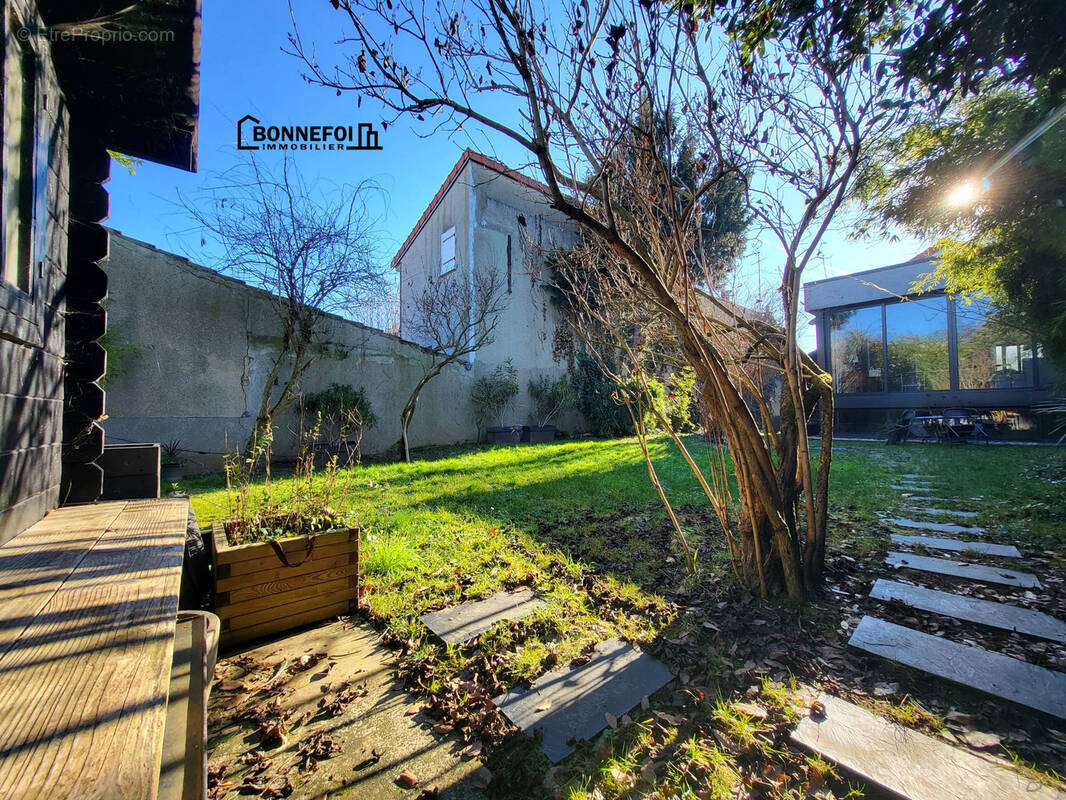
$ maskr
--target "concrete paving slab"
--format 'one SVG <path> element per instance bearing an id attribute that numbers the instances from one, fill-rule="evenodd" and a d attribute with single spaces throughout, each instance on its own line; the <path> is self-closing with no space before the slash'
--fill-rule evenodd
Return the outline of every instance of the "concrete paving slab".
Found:
<path id="1" fill-rule="evenodd" d="M 918 512 L 931 515 L 940 516 L 953 516 L 962 519 L 971 519 L 980 516 L 979 512 L 974 512 L 961 510 L 926 507 L 905 507 L 905 510 L 912 512 Z"/>
<path id="2" fill-rule="evenodd" d="M 513 724 L 530 735 L 541 730 L 543 751 L 553 763 L 557 763 L 575 750 L 572 741 L 590 739 L 607 726 L 607 713 L 620 717 L 671 680 L 673 676 L 664 664 L 616 637 L 598 645 L 589 662 L 575 669 L 567 666 L 542 676 L 530 688 L 514 690 L 495 699 L 495 703 Z"/>
<path id="3" fill-rule="evenodd" d="M 995 567 L 890 551 L 885 558 L 886 564 L 899 568 L 905 568 L 962 578 L 987 583 L 993 583 L 1024 588 L 1043 588 L 1039 580 L 1034 574 Z"/>
<path id="4" fill-rule="evenodd" d="M 287 775 L 295 786 L 289 800 L 311 800 L 326 797 L 366 800 L 411 800 L 423 788 L 438 787 L 440 800 L 485 800 L 479 788 L 481 761 L 461 756 L 465 744 L 456 736 L 439 736 L 431 730 L 432 721 L 417 713 L 422 699 L 406 692 L 395 674 L 397 663 L 392 652 L 380 642 L 379 633 L 366 623 L 331 622 L 300 631 L 219 661 L 209 707 L 209 764 L 224 768 L 223 777 L 231 786 L 212 795 L 220 800 L 243 800 L 249 796 L 241 784 L 250 776 L 262 784 L 284 783 Z M 285 720 L 283 740 L 264 743 L 255 717 L 245 713 L 256 707 L 270 709 L 268 716 Z M 309 765 L 299 750 L 317 740 L 331 741 L 334 747 L 324 747 L 316 768 Z M 396 778 L 405 770 L 421 781 L 417 790 L 404 787 Z M 262 761 L 269 762 L 262 774 L 257 774 Z"/>
<path id="5" fill-rule="evenodd" d="M 876 599 L 901 602 L 911 607 L 988 626 L 1060 642 L 1066 643 L 1066 623 L 1047 614 L 1029 609 L 940 591 L 878 578 L 869 595 Z"/>
<path id="6" fill-rule="evenodd" d="M 482 600 L 465 603 L 424 615 L 421 619 L 427 627 L 447 643 L 454 644 L 465 642 L 486 631 L 499 621 L 511 621 L 523 618 L 547 604 L 544 600 L 536 596 L 532 589 L 526 588 L 511 592 L 500 592 Z"/>
<path id="7" fill-rule="evenodd" d="M 914 546 L 922 546 L 933 549 L 960 552 L 973 552 L 978 554 L 1011 558 L 1021 558 L 1021 552 L 1012 545 L 1003 545 L 977 541 L 971 541 L 929 536 L 892 534 L 891 539 L 893 543 Z"/>
<path id="8" fill-rule="evenodd" d="M 1055 789 L 1041 785 L 1017 771 L 1003 759 L 964 750 L 897 724 L 837 697 L 822 693 L 818 699 L 825 711 L 824 715 L 804 717 L 791 735 L 792 740 L 820 754 L 844 768 L 896 795 L 914 800 L 971 800 L 976 797 L 1004 800 L 1062 800 L 1064 794 Z"/>
<path id="9" fill-rule="evenodd" d="M 979 526 L 948 523 L 940 523 L 914 520 L 903 518 L 891 518 L 886 520 L 889 523 L 904 528 L 950 534 L 963 534 L 980 535 L 985 533 L 985 529 Z"/>
<path id="10" fill-rule="evenodd" d="M 939 677 L 1066 720 L 1066 673 L 1060 673 L 981 648 L 959 643 L 869 616 L 864 616 L 850 638 L 848 645 Z"/>

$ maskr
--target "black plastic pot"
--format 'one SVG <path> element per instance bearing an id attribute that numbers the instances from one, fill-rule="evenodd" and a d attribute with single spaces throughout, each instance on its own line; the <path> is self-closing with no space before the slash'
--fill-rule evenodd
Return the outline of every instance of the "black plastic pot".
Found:
<path id="1" fill-rule="evenodd" d="M 531 426 L 527 425 L 522 427 L 522 441 L 532 443 L 546 443 L 554 441 L 557 429 L 554 425 L 536 426 Z"/>
<path id="2" fill-rule="evenodd" d="M 172 483 L 182 480 L 184 476 L 184 466 L 181 462 L 176 462 L 167 463 L 165 462 L 160 464 L 160 482 L 166 483 L 168 482 Z"/>
<path id="3" fill-rule="evenodd" d="M 522 436 L 522 426 L 503 426 L 501 427 L 491 427 L 486 430 L 491 444 L 509 444 L 520 443 Z"/>

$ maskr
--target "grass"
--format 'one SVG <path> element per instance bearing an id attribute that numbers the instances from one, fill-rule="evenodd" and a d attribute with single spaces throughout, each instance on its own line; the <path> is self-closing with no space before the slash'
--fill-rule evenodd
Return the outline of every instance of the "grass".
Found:
<path id="1" fill-rule="evenodd" d="M 781 733 L 797 716 L 790 699 L 796 680 L 758 678 L 752 689 L 770 714 L 769 720 L 753 719 L 734 710 L 729 689 L 714 688 L 715 676 L 737 666 L 728 641 L 702 625 L 703 620 L 726 624 L 720 616 L 685 613 L 685 606 L 698 603 L 731 616 L 738 599 L 719 527 L 689 469 L 667 439 L 650 443 L 656 468 L 699 555 L 700 575 L 690 579 L 634 439 L 565 441 L 547 445 L 439 449 L 423 452 L 415 464 L 370 463 L 340 473 L 332 507 L 362 527 L 367 614 L 402 651 L 400 675 L 441 714 L 458 714 L 457 735 L 497 744 L 489 760 L 494 796 L 536 797 L 540 793 L 572 798 L 641 796 L 727 798 L 741 782 L 773 797 L 802 796 L 801 788 L 832 780 L 838 797 L 852 791 L 813 756 L 786 753 Z M 966 498 L 960 506 L 981 513 L 974 522 L 1041 551 L 1052 551 L 1059 567 L 1066 567 L 1066 546 L 1061 535 L 1066 509 L 1066 479 L 1060 449 L 1014 446 L 901 446 L 841 441 L 833 453 L 830 550 L 853 561 L 878 561 L 888 539 L 877 518 L 909 503 L 890 483 L 904 471 L 936 477 L 937 494 Z M 681 669 L 681 641 L 707 676 L 701 691 L 687 691 L 683 714 L 669 696 L 653 698 L 651 709 L 637 709 L 630 724 L 608 732 L 552 771 L 538 749 L 522 737 L 505 737 L 506 727 L 486 716 L 467 722 L 467 709 L 511 686 L 581 657 L 588 647 L 615 635 L 638 643 Z M 495 626 L 471 646 L 444 647 L 428 636 L 419 618 L 423 613 L 520 585 L 532 586 L 549 601 L 546 608 L 518 622 Z M 202 528 L 228 514 L 226 493 L 220 476 L 183 480 Z M 830 603 L 785 611 L 801 630 L 807 625 L 836 638 L 841 611 Z M 938 731 L 941 720 L 910 700 L 902 704 L 877 703 L 888 716 L 915 727 Z M 685 717 L 677 726 L 652 713 L 660 707 Z M 706 445 L 695 435 L 687 442 L 693 452 L 706 453 Z"/>

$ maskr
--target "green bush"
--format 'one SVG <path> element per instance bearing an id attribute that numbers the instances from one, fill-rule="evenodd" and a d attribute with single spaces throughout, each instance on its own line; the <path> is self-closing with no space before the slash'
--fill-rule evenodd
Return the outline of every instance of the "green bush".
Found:
<path id="1" fill-rule="evenodd" d="M 573 382 L 577 395 L 577 406 L 588 424 L 590 432 L 594 435 L 604 437 L 628 436 L 634 433 L 632 421 L 626 408 L 616 399 L 618 387 L 604 372 L 594 358 L 586 353 L 579 353 L 575 361 L 573 373 Z"/>
<path id="2" fill-rule="evenodd" d="M 365 431 L 376 426 L 378 422 L 364 389 L 341 384 L 333 383 L 325 390 L 307 395 L 303 399 L 304 412 L 320 417 L 321 430 L 331 446 L 338 451 L 343 447 L 347 452 L 348 460 L 359 461 L 361 454 L 360 450 L 362 437 Z"/>
<path id="3" fill-rule="evenodd" d="M 536 420 L 538 425 L 545 426 L 558 414 L 575 407 L 577 400 L 577 392 L 572 382 L 564 375 L 554 382 L 548 376 L 542 376 L 530 381 L 528 389 L 530 396 L 533 401 Z"/>
<path id="4" fill-rule="evenodd" d="M 496 368 L 491 375 L 481 377 L 474 382 L 471 391 L 471 403 L 474 413 L 474 419 L 477 430 L 477 441 L 480 442 L 483 429 L 487 423 L 498 421 L 498 417 L 512 401 L 519 391 L 517 372 L 509 359 Z"/>

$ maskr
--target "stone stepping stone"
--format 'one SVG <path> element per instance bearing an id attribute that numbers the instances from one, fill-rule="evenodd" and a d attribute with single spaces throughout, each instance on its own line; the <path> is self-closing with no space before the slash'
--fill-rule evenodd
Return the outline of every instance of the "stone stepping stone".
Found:
<path id="1" fill-rule="evenodd" d="M 896 526 L 911 529 L 950 534 L 970 534 L 979 535 L 985 533 L 985 529 L 979 526 L 964 525 L 949 523 L 923 522 L 904 518 L 889 518 L 887 522 Z"/>
<path id="2" fill-rule="evenodd" d="M 674 678 L 664 664 L 615 637 L 599 644 L 588 663 L 577 668 L 563 667 L 541 677 L 529 688 L 515 689 L 495 699 L 495 703 L 509 720 L 521 730 L 531 735 L 538 730 L 543 733 L 542 746 L 545 755 L 556 764 L 575 750 L 574 741 L 592 738 L 607 726 L 607 713 L 620 717 Z"/>
<path id="3" fill-rule="evenodd" d="M 447 644 L 461 644 L 490 629 L 496 623 L 503 620 L 511 621 L 523 618 L 547 604 L 544 600 L 536 596 L 532 589 L 526 588 L 511 592 L 500 592 L 482 600 L 466 603 L 423 615 L 420 620 Z"/>
<path id="4" fill-rule="evenodd" d="M 1015 606 L 983 600 L 884 579 L 877 579 L 870 593 L 871 598 L 887 601 L 899 601 L 911 607 L 967 621 L 1059 642 L 1066 643 L 1066 623 L 1044 613 Z"/>
<path id="5" fill-rule="evenodd" d="M 971 800 L 976 797 L 995 798 L 999 800 L 1063 800 L 1064 794 L 1055 789 L 1041 785 L 1011 768 L 1005 760 L 971 752 L 899 725 L 837 697 L 822 693 L 818 699 L 826 711 L 823 716 L 803 718 L 790 736 L 793 741 L 835 762 L 848 771 L 899 796 L 916 800 Z"/>
<path id="6" fill-rule="evenodd" d="M 955 577 L 987 583 L 994 583 L 1023 588 L 1043 588 L 1040 582 L 1034 574 L 995 567 L 890 551 L 885 560 L 888 565 Z"/>
<path id="7" fill-rule="evenodd" d="M 918 507 L 906 507 L 906 510 L 921 513 L 938 516 L 953 516 L 965 519 L 971 519 L 980 516 L 979 512 L 949 509 Z"/>
<path id="8" fill-rule="evenodd" d="M 1005 545 L 995 544 L 979 541 L 967 541 L 955 539 L 926 536 L 891 534 L 892 543 L 914 546 L 922 546 L 933 549 L 960 552 L 973 552 L 978 554 L 1011 558 L 1020 558 L 1022 554 L 1014 545 Z"/>
<path id="9" fill-rule="evenodd" d="M 904 492 L 922 492 L 933 491 L 933 487 L 914 485 L 890 484 L 891 489 Z"/>
<path id="10" fill-rule="evenodd" d="M 869 616 L 864 616 L 850 638 L 849 645 L 933 675 L 1066 720 L 1066 673 L 1057 672 L 974 646 L 966 645 Z"/>
<path id="11" fill-rule="evenodd" d="M 928 478 L 928 476 L 911 473 L 904 473 L 899 476 L 900 480 L 908 481 L 913 480 L 923 480 Z"/>

